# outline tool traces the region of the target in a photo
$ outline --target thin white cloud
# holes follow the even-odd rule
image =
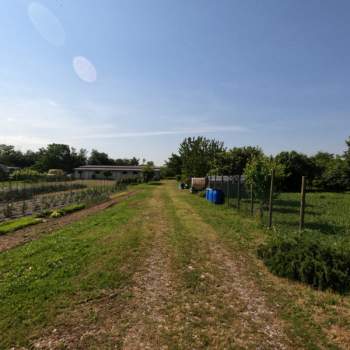
[[[94,139],[127,138],[140,137],[157,136],[170,135],[193,134],[200,134],[222,132],[246,132],[250,130],[242,126],[230,125],[227,126],[210,126],[197,128],[193,128],[173,130],[146,131],[130,132],[121,132],[105,134],[99,134],[85,135],[78,137],[81,138],[90,139]]]

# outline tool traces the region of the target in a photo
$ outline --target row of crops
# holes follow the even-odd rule
[[[33,184],[33,187],[28,184],[17,187],[12,186],[0,191],[0,222],[10,219],[28,215],[44,215],[47,211],[61,208],[74,203],[83,203],[88,206],[105,200],[109,198],[111,194],[125,189],[128,183],[135,182],[135,179],[127,179],[122,182],[107,181],[85,182],[78,182],[49,183]]]

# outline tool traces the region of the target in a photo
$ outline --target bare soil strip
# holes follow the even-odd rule
[[[162,336],[169,324],[169,317],[168,312],[169,306],[174,299],[176,291],[176,280],[171,268],[170,253],[166,243],[165,237],[169,230],[169,225],[164,215],[164,204],[159,196],[159,190],[156,190],[155,196],[152,200],[151,204],[156,213],[156,217],[149,218],[149,230],[154,231],[154,238],[149,256],[144,264],[144,268],[136,273],[134,277],[133,298],[131,303],[122,318],[124,318],[129,327],[125,335],[122,348],[126,350],[147,349],[168,349]]]
[[[40,238],[43,234],[48,234],[65,226],[66,225],[74,222],[103,210],[117,204],[121,201],[126,199],[135,194],[135,191],[130,191],[97,205],[65,216],[60,218],[52,219],[46,219],[45,222],[32,226],[4,235],[0,235],[0,253],[18,246]]]

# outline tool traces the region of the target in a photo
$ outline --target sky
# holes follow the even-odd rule
[[[0,6],[0,143],[11,144],[22,150],[39,148],[51,143],[65,143],[78,148],[97,149],[117,158],[136,156],[162,164],[185,137],[201,135],[222,140],[229,147],[249,145],[260,145],[268,155],[292,149],[309,154],[322,150],[341,154],[345,147],[344,141],[350,134],[350,2],[346,0],[239,0],[43,0],[39,1],[15,0],[2,0]]]

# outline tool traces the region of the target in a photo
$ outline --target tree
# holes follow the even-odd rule
[[[154,169],[154,165],[153,162],[147,162],[146,165],[143,166],[142,171],[143,180],[146,182],[153,180],[155,173]]]
[[[300,191],[301,186],[301,182],[302,176],[306,176],[310,182],[313,180],[315,172],[315,166],[312,160],[307,155],[293,151],[288,152],[282,152],[278,154],[275,158],[276,162],[284,166],[285,170],[285,176],[281,183],[281,190],[286,191]]]
[[[225,152],[221,153],[222,159],[221,164],[220,175],[242,175],[247,164],[254,158],[259,157],[263,155],[263,151],[258,147],[246,146],[248,147],[237,147],[230,149]]]
[[[115,163],[115,161],[109,157],[107,153],[97,151],[96,149],[92,149],[90,156],[88,159],[88,164],[91,165],[114,165]]]
[[[264,206],[268,203],[270,188],[272,171],[274,170],[275,174],[275,179],[279,181],[283,179],[285,170],[283,164],[277,163],[271,158],[264,156],[259,156],[252,159],[247,165],[244,171],[244,176],[246,184],[253,186],[255,197],[259,200],[260,204],[260,214],[262,217]]]
[[[319,178],[317,184],[322,190],[331,191],[344,191],[348,189],[350,185],[349,177],[347,172],[348,168],[347,163],[342,157],[337,156],[328,162],[326,167]]]
[[[345,141],[347,146],[347,150],[343,153],[345,154],[343,155],[346,162],[347,167],[346,172],[349,179],[350,177],[350,137]]]
[[[78,154],[75,149],[71,148],[67,145],[63,144],[50,144],[45,148],[41,148],[39,151],[38,158],[33,168],[46,173],[50,169],[61,169],[67,173],[71,172],[74,168],[86,163],[86,151],[82,149]]]
[[[176,154],[172,153],[171,155],[165,163],[165,167],[163,167],[163,172],[165,175],[165,177],[174,177],[177,175],[181,175],[182,171],[182,160],[180,156]]]
[[[223,142],[212,139],[208,139],[204,137],[200,136],[201,137],[189,137],[183,140],[179,148],[179,156],[181,157],[182,165],[182,174],[184,178],[195,177],[202,177],[207,175],[211,170],[216,168],[218,159],[219,159],[221,153],[225,151]]]
[[[134,157],[130,159],[126,158],[122,159],[121,158],[115,159],[114,164],[118,166],[135,166],[139,165],[139,159],[138,159],[135,157]]]

